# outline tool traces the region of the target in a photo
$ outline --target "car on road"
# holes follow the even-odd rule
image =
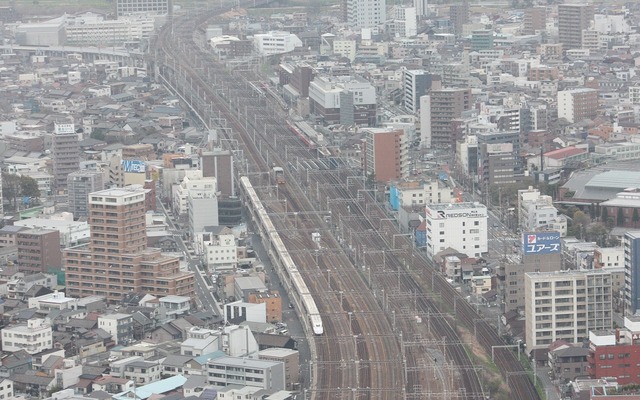
[[[499,224],[496,222],[497,223],[493,223],[493,228],[499,228]]]

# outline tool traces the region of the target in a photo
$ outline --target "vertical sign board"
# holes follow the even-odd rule
[[[523,254],[527,255],[538,254],[553,254],[560,253],[561,249],[560,238],[560,232],[524,232],[522,238],[523,250]]]

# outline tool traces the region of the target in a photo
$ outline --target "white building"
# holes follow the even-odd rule
[[[419,112],[420,128],[420,146],[424,148],[431,148],[432,135],[431,124],[431,99],[429,95],[424,95],[420,97],[420,108]]]
[[[568,122],[573,123],[579,122],[586,118],[593,118],[597,115],[598,103],[598,92],[596,89],[586,88],[580,88],[576,89],[571,89],[558,92],[557,97],[558,118],[565,118]]]
[[[386,21],[386,0],[346,0],[347,10],[347,22],[352,26],[359,28],[376,28]]]
[[[396,37],[413,37],[417,35],[417,11],[415,7],[397,6],[395,8],[395,17],[394,21],[395,29],[395,33]]]
[[[187,208],[189,227],[193,238],[196,234],[204,230],[206,226],[217,226],[219,222],[218,209],[218,199],[215,192],[207,189],[193,189],[188,191],[187,202]]]
[[[264,360],[230,357],[222,357],[208,361],[207,368],[208,384],[217,387],[225,387],[231,384],[246,386],[252,386],[270,390],[283,390],[285,387],[285,378],[284,363]]]
[[[452,189],[446,185],[442,185],[436,180],[428,182],[411,181],[398,183],[395,187],[398,199],[398,206],[403,207],[421,206],[423,205],[437,203],[447,203],[451,202],[454,196]]]
[[[61,247],[69,247],[77,245],[82,241],[88,241],[90,234],[90,228],[87,221],[73,221],[73,215],[69,215],[70,219],[63,216],[53,216],[50,218],[30,218],[14,222],[14,226],[21,226],[33,229],[38,228],[48,230],[57,230],[60,234],[60,243]]]
[[[424,17],[428,16],[428,0],[413,0],[413,4],[416,10],[416,13],[418,17]]]
[[[98,327],[111,334],[112,339],[118,344],[126,343],[132,339],[133,331],[133,319],[130,314],[117,313],[113,314],[102,315],[98,317]]]
[[[3,378],[5,379],[0,379],[0,399],[5,399],[9,400],[14,398],[14,382],[7,378]]]
[[[527,204],[531,202],[536,201],[541,195],[540,191],[532,186],[527,189],[518,190],[517,204],[518,208],[517,212],[518,214],[518,219],[521,224],[527,219]]]
[[[546,348],[556,340],[564,340],[570,343],[581,344],[588,336],[590,330],[608,330],[612,328],[612,300],[611,275],[608,271],[598,270],[586,270],[574,271],[566,271],[526,273],[524,289],[525,293],[525,328],[527,351],[539,348]]]
[[[48,294],[31,298],[29,298],[28,303],[29,308],[35,308],[39,310],[49,311],[52,310],[63,310],[65,309],[78,310],[78,299],[65,296],[64,292],[55,292]]]
[[[192,327],[187,333],[186,340],[181,343],[181,355],[197,357],[202,355],[211,353],[220,349],[221,345],[220,340],[221,332],[212,330],[195,327]]]
[[[172,204],[174,212],[178,215],[187,214],[188,210],[188,197],[190,191],[203,191],[216,194],[217,190],[217,181],[215,177],[199,178],[192,178],[185,176],[183,180],[178,184],[174,185],[173,190],[173,204]]]
[[[631,104],[640,104],[640,85],[635,85],[637,86],[630,86],[628,90],[629,90],[629,100]]]
[[[118,44],[123,44],[127,42],[136,42],[148,37],[154,31],[155,19],[147,15],[140,15],[127,17],[114,20],[106,20],[101,15],[89,13],[78,16],[66,16],[65,26],[66,40],[66,44],[78,46],[89,45],[102,46]]]
[[[425,206],[426,216],[427,254],[430,259],[436,254],[448,248],[452,248],[471,257],[479,257],[488,251],[487,221],[488,217],[486,206],[479,203],[468,203],[429,204]]]
[[[282,31],[271,31],[263,34],[255,34],[253,38],[255,47],[258,53],[263,56],[268,56],[292,52],[296,48],[302,46],[302,41],[294,34]]]
[[[347,58],[352,62],[355,60],[357,49],[357,44],[355,40],[334,40],[333,45],[333,53],[336,55],[340,55]]]
[[[160,307],[164,307],[166,311],[166,316],[169,318],[176,318],[176,317],[184,314],[188,314],[191,309],[191,298],[189,297],[174,295],[170,295],[158,299],[159,305]]]
[[[238,263],[237,247],[234,235],[227,228],[216,226],[209,226],[204,228],[204,232],[198,232],[195,236],[196,246],[203,255],[203,260],[209,269],[216,272],[223,271],[234,271]]]
[[[431,75],[424,70],[407,70],[403,72],[404,100],[404,107],[410,112],[415,114],[421,106],[421,97],[426,94],[427,91],[431,85]]]
[[[125,16],[144,14],[145,15],[154,15],[159,16],[168,14],[171,12],[172,2],[169,0],[116,0],[116,12],[118,18]]]
[[[24,350],[30,354],[35,354],[53,348],[52,339],[52,329],[48,319],[39,319],[38,318],[28,320],[26,326],[25,324],[14,326],[10,326],[2,329],[2,348],[4,352],[15,352],[20,350]]]
[[[224,306],[224,315],[225,321],[231,321],[235,323],[238,323],[246,321],[263,323],[267,323],[266,310],[266,303],[259,303],[259,304],[243,302],[242,300],[228,303]]]
[[[348,76],[339,76],[335,77],[321,76],[316,76],[310,84],[309,91],[309,98],[325,109],[340,109],[340,94],[345,91],[353,93],[353,105],[356,106],[376,105],[376,88],[369,82],[360,78]]]

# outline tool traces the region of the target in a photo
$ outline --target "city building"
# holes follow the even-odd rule
[[[461,117],[463,112],[471,109],[472,105],[471,89],[444,88],[439,90],[432,90],[429,96],[430,108],[430,119],[431,147],[450,148],[455,145],[454,139],[452,133],[452,121]]]
[[[90,233],[89,224],[85,221],[74,221],[70,213],[63,213],[49,216],[49,218],[29,218],[14,222],[14,226],[24,227],[29,229],[52,230],[59,232],[59,245],[64,248],[78,244],[89,239]]]
[[[416,181],[407,181],[394,183],[389,186],[389,199],[391,207],[396,210],[402,207],[417,207],[421,209],[425,204],[438,203],[448,203],[452,201],[454,197],[453,190],[445,184],[441,184],[439,180],[428,181],[430,182]]]
[[[99,315],[98,319],[98,327],[109,333],[113,341],[117,344],[128,344],[133,338],[133,318],[131,314],[116,313],[112,314]]]
[[[524,10],[524,18],[522,34],[526,35],[534,35],[538,31],[546,31],[546,7],[531,7]]]
[[[363,78],[350,76],[315,76],[309,87],[310,113],[320,116],[324,124],[333,124],[374,126],[376,122],[376,113],[377,103],[376,88],[369,82]]]
[[[109,303],[118,303],[123,295],[132,292],[143,292],[160,297],[170,295],[192,296],[195,288],[193,273],[181,271],[179,259],[162,254],[159,249],[147,248],[145,209],[145,189],[137,187],[127,187],[94,192],[89,195],[89,222],[92,235],[88,244],[67,248],[64,252],[64,262],[68,295],[75,297],[84,297],[90,295],[104,296]]]
[[[625,315],[636,315],[640,314],[640,231],[629,231],[625,233],[623,240],[625,280],[624,285],[624,295]]]
[[[222,196],[229,197],[236,196],[234,177],[235,175],[232,151],[217,149],[209,152],[202,152],[200,156],[201,159],[200,164],[203,178],[215,177],[217,182],[217,189]]]
[[[390,27],[394,27],[390,31],[396,37],[404,37],[409,38],[417,35],[417,20],[416,7],[398,6],[393,7],[394,15],[393,21]]]
[[[471,37],[471,46],[473,51],[490,50],[493,48],[493,40],[494,32],[489,29],[482,29],[478,30],[473,30]]]
[[[52,147],[53,173],[55,181],[55,188],[58,193],[63,193],[67,188],[67,176],[79,170],[80,156],[80,151],[78,141],[78,135],[76,134],[74,124],[56,124],[54,126],[54,132],[52,136]]]
[[[413,5],[415,8],[417,17],[420,18],[427,17],[428,15],[428,0],[415,0],[413,1]]]
[[[478,165],[481,181],[484,184],[488,186],[514,184],[520,179],[518,172],[518,154],[514,151],[514,147],[512,143],[481,143],[479,147]]]
[[[547,347],[557,340],[564,340],[569,343],[576,344],[582,343],[588,336],[588,332],[612,328],[612,310],[611,277],[609,272],[601,270],[568,270],[564,271],[526,273],[524,286],[525,300],[525,330],[527,351]]]
[[[101,15],[88,13],[80,16],[67,16],[65,20],[65,44],[71,46],[86,46],[91,45],[95,46],[122,45],[129,43],[139,42],[144,38],[148,38],[154,29],[155,18],[146,14],[141,14],[134,16],[122,17],[116,20],[112,19],[106,19]]]
[[[427,94],[433,83],[433,76],[424,70],[406,70],[403,72],[404,82],[404,106],[410,113],[417,114],[420,107],[420,98]]]
[[[171,0],[116,0],[116,16],[119,17],[134,15],[139,14],[160,16],[170,14],[172,11],[172,4]]]
[[[28,274],[32,274],[40,272],[48,272],[49,269],[59,270],[62,265],[62,253],[60,249],[60,234],[58,230],[40,229],[29,229],[18,232],[16,236],[16,243],[18,251],[18,267],[20,271]]]
[[[402,179],[408,177],[409,173],[408,150],[408,144],[405,136],[403,130],[396,130],[389,128],[368,128],[364,130],[365,136],[365,144],[363,165],[365,173],[369,176],[373,176],[376,181],[381,182],[388,182]]]
[[[571,89],[558,92],[558,118],[565,118],[568,122],[573,123],[580,122],[585,119],[594,119],[598,114],[598,90],[587,88],[579,88],[577,89]]]
[[[627,316],[624,320],[624,327],[616,330],[589,331],[589,343],[588,367],[587,371],[590,377],[596,379],[608,377],[616,377],[619,385],[640,384],[637,368],[640,363],[640,321],[637,316]]]
[[[488,251],[488,229],[487,224],[488,216],[486,206],[478,203],[470,203],[427,204],[425,208],[426,231],[427,239],[426,248],[428,257],[432,259],[436,254],[449,248],[472,257],[479,257]]]
[[[254,292],[249,294],[247,299],[249,303],[258,304],[264,303],[266,308],[266,319],[268,323],[281,322],[282,320],[282,300],[278,291],[270,291],[266,292]]]
[[[462,4],[451,4],[449,7],[449,15],[451,23],[453,29],[453,33],[457,37],[463,36],[463,26],[469,22],[469,6],[467,1],[463,0]]]
[[[207,383],[215,387],[223,387],[233,384],[245,386],[252,386],[270,390],[283,390],[285,387],[285,370],[283,362],[278,362],[235,357],[221,357],[207,362]]]
[[[590,27],[590,23],[594,16],[593,6],[586,4],[558,4],[558,25],[559,41],[565,50],[578,49],[582,47],[582,32]]]
[[[229,271],[234,271],[238,263],[238,251],[235,238],[232,232],[229,228],[222,226],[207,226],[194,234],[194,241],[197,251],[203,254],[203,261],[209,270],[214,272]]]
[[[103,173],[101,171],[83,170],[70,173],[67,177],[67,187],[69,210],[73,215],[75,219],[88,218],[88,197],[89,193],[102,190],[104,189]]]
[[[28,320],[26,324],[5,327],[1,330],[2,336],[2,346],[3,352],[16,352],[20,350],[24,350],[30,354],[36,354],[53,348],[52,328],[49,321],[45,319],[34,318]]]
[[[530,235],[534,235],[537,243],[538,235],[542,236],[553,232],[527,232],[522,235],[522,243],[520,243],[521,248],[515,248],[512,250],[510,245],[504,242],[504,248],[500,249],[506,256],[510,251],[522,252],[522,256],[519,263],[508,262],[504,264],[503,270],[504,272],[503,276],[498,276],[499,286],[501,286],[504,300],[504,312],[514,311],[524,312],[525,305],[524,276],[527,273],[560,271],[562,267],[562,255],[560,243],[560,237],[556,232],[551,241],[548,240],[544,243],[551,246],[540,251],[535,247],[527,247],[528,243],[534,241],[529,239]]]
[[[346,4],[346,20],[348,24],[357,28],[377,28],[386,22],[386,0],[343,0]]]
[[[270,348],[259,351],[258,355],[259,359],[269,361],[280,362],[284,364],[285,382],[286,390],[295,390],[294,385],[298,383],[300,375],[299,354],[297,350],[282,348]]]
[[[195,195],[195,199],[199,198],[212,200],[208,194],[210,194],[217,198],[217,181],[215,177],[203,178],[190,178],[186,176],[181,182],[173,187],[173,200],[172,204],[173,210],[177,215],[188,215],[188,200],[190,192],[201,192],[201,194]],[[216,223],[210,225],[217,225],[217,221]]]
[[[302,41],[294,34],[288,32],[278,31],[269,31],[271,32],[254,34],[253,38],[256,51],[262,56],[270,56],[280,54],[288,53],[303,45]]]
[[[187,209],[189,228],[193,238],[196,234],[204,230],[206,226],[218,226],[219,222],[218,213],[218,198],[215,191],[208,189],[192,189],[188,191],[187,202]]]

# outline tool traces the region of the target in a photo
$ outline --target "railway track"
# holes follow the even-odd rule
[[[205,126],[218,125],[230,149],[246,159],[242,169],[261,190],[261,196],[269,202],[278,230],[305,232],[321,229],[325,232],[319,249],[309,235],[285,235],[284,241],[318,303],[325,327],[325,335],[315,339],[315,358],[311,364],[315,381],[308,391],[309,397],[318,399],[481,398],[485,396],[479,376],[455,328],[456,317],[465,325],[474,327],[481,345],[486,348],[503,343],[490,325],[479,320],[476,313],[431,266],[414,254],[411,245],[403,250],[403,259],[395,248],[396,238],[405,243],[407,238],[398,233],[390,241],[378,232],[372,221],[382,222],[387,217],[368,196],[363,182],[359,183],[350,171],[325,172],[302,167],[300,162],[317,156],[288,131],[279,107],[253,92],[245,77],[223,70],[206,51],[198,49],[192,28],[205,23],[216,11],[188,17],[193,23],[174,23],[159,35],[157,43],[156,70],[161,81],[189,104]],[[527,399],[539,398],[526,376],[513,374],[510,380],[511,392]],[[274,187],[265,173],[273,162],[288,167],[289,182],[283,187]],[[496,364],[504,371],[516,372],[523,369],[509,350],[499,349],[496,353]],[[337,221],[350,220],[350,241],[345,239],[344,226],[337,240]],[[421,294],[429,284],[438,299]],[[457,311],[453,317],[439,311],[444,307]],[[395,294],[413,294],[413,308],[406,308],[410,297]],[[329,223],[322,216],[321,211],[331,211]],[[363,261],[370,264],[368,272],[359,266]],[[412,268],[405,268],[410,253]],[[374,249],[389,249],[389,257],[384,253]]]

